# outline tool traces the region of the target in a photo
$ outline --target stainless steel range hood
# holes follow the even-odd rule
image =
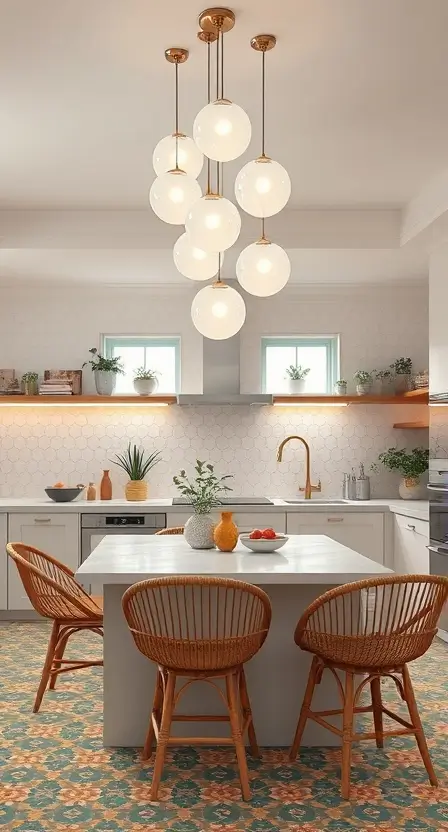
[[[253,393],[240,393],[240,341],[239,334],[229,339],[218,341],[203,338],[203,394],[178,394],[178,405],[247,405],[270,405],[274,402],[271,394]]]

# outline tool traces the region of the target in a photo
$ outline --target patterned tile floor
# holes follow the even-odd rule
[[[417,695],[440,785],[436,791],[430,787],[413,739],[399,738],[389,741],[385,751],[378,751],[370,742],[356,748],[353,757],[353,790],[350,804],[339,797],[339,755],[335,749],[305,749],[298,763],[290,764],[284,750],[266,749],[262,762],[250,761],[253,795],[251,804],[241,802],[233,754],[228,750],[173,749],[166,768],[160,803],[152,804],[147,799],[151,765],[141,765],[137,751],[129,749],[103,750],[101,736],[101,670],[94,669],[60,678],[59,690],[45,696],[39,715],[32,715],[31,708],[42,664],[48,635],[48,626],[39,624],[10,624],[0,627],[0,732],[0,828],[18,832],[134,832],[148,830],[169,830],[173,832],[307,832],[367,830],[419,832],[434,830],[448,832],[448,646],[436,641],[428,655],[412,666]],[[99,650],[95,637],[88,638],[91,651]]]

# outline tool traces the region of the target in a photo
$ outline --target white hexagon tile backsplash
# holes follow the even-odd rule
[[[300,434],[311,444],[312,482],[322,481],[322,495],[329,497],[341,496],[342,473],[363,462],[367,471],[383,449],[396,445],[411,447],[428,442],[427,432],[398,431],[391,428],[394,421],[418,418],[417,407],[357,406],[340,409],[299,410],[270,407],[175,407],[159,409],[129,408],[1,408],[0,415],[0,496],[39,496],[44,487],[60,479],[69,484],[99,482],[104,468],[110,468],[116,497],[123,496],[124,474],[110,462],[114,454],[123,451],[130,440],[150,451],[159,449],[164,460],[149,475],[150,497],[175,495],[172,476],[184,467],[188,469],[198,457],[214,463],[219,474],[232,473],[234,494],[293,496],[304,483],[304,448],[298,443],[290,443],[285,449],[282,464],[276,463],[276,451],[280,441],[290,434]],[[397,495],[398,477],[383,470],[372,477],[372,496],[393,497]]]

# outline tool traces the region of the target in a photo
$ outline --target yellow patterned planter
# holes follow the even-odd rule
[[[146,501],[148,494],[148,483],[144,480],[136,480],[134,481],[128,481],[125,487],[125,496],[128,501]]]

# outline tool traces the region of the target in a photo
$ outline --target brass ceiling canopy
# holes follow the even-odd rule
[[[276,37],[271,34],[259,34],[261,35],[254,36],[251,40],[251,47],[255,50],[261,52],[265,52],[270,50],[274,48],[276,44]]]
[[[215,7],[204,10],[199,16],[199,25],[202,31],[215,33],[219,31],[226,33],[234,27],[235,23],[235,15],[229,8]]]
[[[165,50],[165,57],[168,62],[175,64],[180,64],[186,62],[189,56],[189,52],[187,49],[178,47],[172,47]]]
[[[212,31],[210,32],[201,30],[197,34],[198,39],[202,42],[209,44],[216,42],[218,38],[218,31]]]

